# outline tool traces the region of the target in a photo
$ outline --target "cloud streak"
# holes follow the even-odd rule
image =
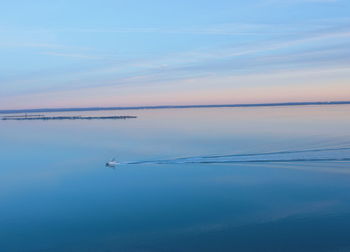
[[[263,0],[263,3],[268,4],[295,4],[312,3],[338,3],[342,0]]]
[[[89,69],[69,72],[64,73],[65,80],[52,81],[56,79],[55,74],[46,75],[41,72],[36,76],[29,77],[3,80],[4,85],[0,89],[4,95],[9,95],[13,92],[8,87],[21,85],[22,92],[45,92],[49,90],[70,90],[95,87],[135,85],[141,84],[150,85],[162,82],[177,81],[201,77],[253,74],[261,72],[268,72],[287,69],[337,67],[348,66],[350,51],[346,45],[350,37],[350,31],[342,27],[330,29],[324,29],[307,33],[302,33],[297,36],[286,36],[278,41],[275,39],[238,46],[230,46],[223,48],[189,51],[165,56],[161,56],[151,59],[144,59],[119,61],[117,65],[113,64],[100,67],[89,67]],[[70,57],[79,59],[100,60],[102,57],[76,53],[54,52],[42,52],[46,55],[62,57]],[[314,45],[326,40],[331,41],[328,47]],[[27,85],[34,82],[46,83],[50,82],[50,85],[40,86]],[[61,77],[63,73],[59,72],[57,77]],[[310,49],[305,49],[305,46],[310,46]],[[343,45],[338,41],[344,40]],[[303,49],[299,50],[302,45]]]
[[[88,59],[103,59],[102,57],[98,56],[84,54],[70,53],[52,52],[41,52],[40,54],[52,56],[67,57],[71,58]]]

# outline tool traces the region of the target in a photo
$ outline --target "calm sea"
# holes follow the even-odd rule
[[[314,106],[144,110],[56,113],[49,115],[137,115],[137,119],[122,120],[60,121],[0,121],[0,251],[143,251],[321,251],[350,251],[350,105]],[[105,166],[106,162],[115,157],[121,164],[113,169]]]

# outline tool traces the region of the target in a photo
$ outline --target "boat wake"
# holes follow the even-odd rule
[[[343,147],[339,148],[308,149],[301,150],[281,151],[272,152],[250,153],[243,153],[220,155],[214,155],[200,156],[177,158],[172,159],[154,160],[120,162],[120,165],[156,164],[198,164],[243,163],[281,163],[314,162],[350,162],[350,147]]]

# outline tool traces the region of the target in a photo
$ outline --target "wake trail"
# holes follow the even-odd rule
[[[228,154],[222,155],[209,155],[203,156],[183,157],[171,159],[146,160],[140,161],[136,161],[120,162],[121,165],[157,164],[204,164],[237,163],[286,163],[309,162],[350,162],[350,147],[340,147],[338,148],[308,149],[298,150],[279,151],[273,152],[249,153]]]

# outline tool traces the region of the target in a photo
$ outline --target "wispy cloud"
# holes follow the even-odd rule
[[[51,82],[42,87],[31,87],[31,92],[38,92],[49,89],[63,90],[68,89],[110,86],[120,86],[140,84],[146,84],[195,78],[216,75],[232,75],[273,71],[287,69],[293,69],[309,67],[336,66],[348,66],[350,51],[344,44],[350,37],[350,30],[341,27],[324,29],[292,36],[288,35],[284,37],[242,45],[228,46],[224,48],[213,48],[193,50],[145,59],[121,61],[116,64],[103,64],[103,67],[99,66],[64,73],[65,81],[56,82],[55,74],[44,75],[41,71],[39,76],[35,75],[30,78],[26,75],[24,79],[3,80],[5,90],[15,83],[22,83],[22,90],[26,90],[24,82]],[[93,55],[77,53],[48,51],[41,54],[62,57],[68,57],[94,60],[103,58]],[[329,46],[315,46],[323,41],[328,41]],[[63,76],[60,71],[59,76]]]
[[[66,33],[107,33],[141,33],[177,34],[184,35],[188,34],[201,35],[259,35],[263,34],[265,35],[272,34],[270,35],[278,34],[293,34],[300,31],[300,27],[296,27],[295,24],[271,23],[251,23],[247,22],[245,23],[237,22],[235,23],[222,23],[203,26],[175,27],[115,27],[103,28],[99,27],[95,28],[87,27],[76,27],[60,29],[27,29],[22,31],[18,30],[19,33],[36,34],[47,34],[51,33],[55,34]],[[317,23],[307,23],[303,22],[303,30],[309,30],[317,28],[330,26],[329,25]],[[0,30],[0,34],[7,32]],[[20,47],[21,43],[14,43]],[[32,44],[22,44],[29,46]]]
[[[13,42],[0,42],[0,47],[5,47],[10,48],[8,47],[19,48],[51,48],[55,49],[66,48],[67,46],[59,44],[47,43],[39,43],[21,42],[15,42],[11,41]]]
[[[85,54],[70,53],[58,52],[42,52],[39,54],[46,55],[54,56],[65,57],[73,58],[86,59],[103,59],[102,57],[98,56],[91,55]]]
[[[336,3],[342,1],[340,0],[263,0],[263,3],[268,4],[292,4],[309,3]]]

